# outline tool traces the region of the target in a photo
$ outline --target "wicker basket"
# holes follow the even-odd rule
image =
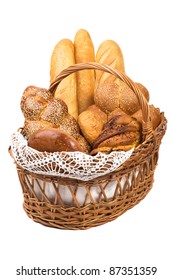
[[[145,197],[152,187],[153,183],[154,172],[158,161],[158,154],[162,138],[165,134],[167,121],[162,112],[161,115],[161,124],[152,132],[148,104],[136,85],[131,79],[124,74],[107,66],[94,63],[89,63],[77,64],[62,71],[56,79],[50,86],[49,91],[53,93],[56,88],[61,81],[70,74],[80,70],[89,69],[101,70],[117,76],[127,84],[135,93],[139,101],[142,110],[144,123],[143,124],[143,142],[134,151],[130,158],[115,171],[100,177],[88,181],[84,181],[56,176],[35,174],[24,169],[16,164],[18,175],[22,189],[24,200],[23,207],[28,216],[35,221],[43,225],[61,229],[82,230],[101,225],[114,220],[128,210],[136,205]],[[54,193],[51,198],[47,195],[48,191]],[[83,195],[83,199],[81,204],[81,195]],[[64,191],[64,197],[62,194]]]

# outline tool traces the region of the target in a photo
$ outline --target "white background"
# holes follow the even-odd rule
[[[1,243],[0,247],[1,261],[0,275],[1,279],[61,279],[61,276],[16,276],[16,269],[23,265],[27,268],[39,267],[46,268],[68,268],[72,265],[78,268],[93,268],[106,269],[107,273],[100,276],[83,276],[79,279],[145,279],[171,280],[173,273],[172,269],[173,235],[172,227],[173,199],[172,166],[173,116],[172,95],[173,91],[172,80],[173,73],[172,12],[172,1],[105,0],[89,0],[85,1],[73,0],[58,1],[50,0],[11,1],[1,1],[0,8],[0,40],[0,70],[1,106],[0,113],[1,127],[0,162],[0,183],[1,187],[0,206]],[[87,29],[92,37],[96,49],[104,39],[113,39],[120,45],[124,55],[126,72],[133,80],[143,83],[149,89],[151,98],[150,102],[164,111],[168,121],[168,128],[160,149],[159,163],[155,172],[155,179],[153,188],[144,200],[138,205],[111,223],[84,231],[66,231],[45,227],[30,220],[22,209],[23,198],[15,167],[11,158],[8,153],[8,148],[11,134],[23,125],[23,116],[20,110],[20,99],[24,89],[31,84],[43,87],[49,87],[49,66],[51,53],[56,43],[63,38],[73,39],[77,30],[82,28]],[[110,276],[108,272],[110,266],[156,266],[158,270],[157,276]],[[76,276],[62,276],[62,279],[78,279],[80,278]]]

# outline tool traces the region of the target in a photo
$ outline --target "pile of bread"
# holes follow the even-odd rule
[[[24,133],[28,140],[28,146],[42,152],[57,152],[65,151],[69,152],[78,151],[93,155],[99,152],[109,153],[114,150],[125,151],[138,146],[142,140],[141,136],[142,112],[135,93],[122,81],[113,75],[100,70],[83,70],[72,74],[62,80],[55,90],[54,94],[50,93],[47,89],[34,86],[27,87],[24,91],[21,100],[21,109],[25,117],[23,129]],[[103,41],[95,52],[94,45],[90,35],[86,30],[80,29],[76,34],[74,38],[74,42],[68,39],[63,39],[57,43],[53,50],[50,62],[50,83],[52,83],[60,72],[72,65],[80,63],[91,62],[96,62],[101,64],[108,65],[125,73],[124,60],[122,52],[118,44],[112,40],[107,40]],[[149,105],[153,130],[158,126],[160,120],[160,112],[153,105]],[[142,84],[136,83],[145,97],[149,102],[149,92]]]

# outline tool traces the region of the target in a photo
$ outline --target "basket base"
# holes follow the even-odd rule
[[[74,207],[67,208],[63,208],[57,205],[44,205],[44,203],[40,203],[40,211],[37,201],[34,208],[34,201],[32,201],[32,208],[30,204],[30,200],[25,196],[23,207],[26,213],[32,220],[45,226],[59,229],[74,230],[84,230],[88,229],[105,224],[112,221],[116,219],[128,210],[132,208],[140,202],[148,193],[152,187],[151,181],[145,188],[141,187],[141,192],[139,185],[135,192],[131,192],[112,201],[106,202],[98,203],[94,205],[87,205],[83,207],[78,208]],[[44,211],[41,210],[44,209]]]

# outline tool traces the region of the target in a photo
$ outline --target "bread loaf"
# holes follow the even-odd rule
[[[125,70],[123,54],[120,47],[119,46],[115,41],[111,40],[104,40],[100,45],[96,53],[96,62],[98,63],[107,65],[112,67],[112,68],[120,70],[121,72],[125,72]],[[116,80],[117,78],[111,74],[101,71],[97,70],[96,73],[96,84],[101,84],[106,82],[110,82]]]
[[[83,149],[75,138],[71,136],[67,133],[56,128],[46,128],[37,131],[30,136],[28,142],[28,146],[37,150],[41,152],[59,152],[64,151],[69,152],[78,151],[83,152]]]
[[[78,124],[74,117],[69,114],[67,106],[63,100],[54,98],[45,91],[47,90],[32,86],[31,87],[27,87],[22,96],[21,101],[21,109],[23,113],[25,118],[24,127],[24,132],[27,138],[28,138],[34,133],[41,129],[48,128],[59,128],[59,130],[64,131],[74,137],[78,141],[82,148],[85,152],[89,152],[89,146],[87,142],[84,138],[80,133],[79,125]]]
[[[117,108],[117,112],[114,112],[114,116],[112,116],[104,126],[104,128],[102,132],[95,141],[92,145],[93,149],[91,152],[92,155],[100,151],[101,152],[109,152],[113,150],[121,150],[126,151],[132,148],[137,146],[140,143],[141,139],[141,127],[138,121],[134,118],[126,114],[121,110]]]
[[[143,123],[143,119],[141,107],[139,100],[134,91],[123,81],[119,78],[107,72],[96,70],[83,70],[71,74],[62,80],[55,90],[54,94],[43,88],[32,86],[26,88],[22,96],[21,103],[21,108],[25,118],[24,125],[24,133],[28,140],[30,146],[40,151],[46,151],[50,152],[59,151],[80,151],[94,155],[99,152],[110,152],[114,150],[122,150],[126,151],[133,147],[136,147],[141,141],[141,128]],[[101,43],[95,55],[94,46],[89,33],[83,29],[79,29],[74,38],[74,43],[68,39],[63,39],[57,43],[52,53],[50,63],[50,82],[52,83],[61,71],[75,64],[95,61],[100,64],[107,65],[125,74],[125,70],[123,54],[118,44],[112,40],[106,40]],[[160,111],[150,104],[150,111],[152,126],[154,130],[160,122]],[[148,102],[150,97],[147,89],[141,83],[135,83]]]
[[[140,105],[137,97],[130,87],[120,79],[115,80],[117,81],[102,83],[104,84],[99,84],[95,92],[94,101],[95,99],[95,104],[103,111],[108,114],[118,108],[122,109],[124,112],[130,115],[134,114],[136,112],[140,109]],[[143,93],[148,100],[149,98],[149,94],[146,88],[140,84],[140,88],[142,95]]]
[[[23,131],[25,135],[27,138],[28,139],[32,134],[41,129],[48,128],[56,128],[57,126],[55,124],[41,120],[33,120],[25,119],[24,122]]]
[[[130,115],[134,113],[141,108],[140,107],[140,106],[137,98],[134,92],[123,82],[119,80],[118,79],[118,84],[117,81],[101,84],[97,87],[95,94],[95,104],[102,110],[106,113],[109,113],[113,111],[117,108],[119,108],[126,112],[126,113]]]
[[[74,46],[71,40],[67,39],[63,39],[57,43],[52,53],[50,63],[50,82],[53,82],[56,76],[63,70],[69,67],[70,66],[75,64],[74,51]],[[77,74],[73,73],[61,81],[56,90],[54,96],[61,99],[67,104],[69,113],[70,114],[76,119],[77,119],[78,113],[77,96],[76,89],[76,75]]]
[[[104,125],[107,121],[107,115],[102,111],[95,105],[91,105],[84,111],[79,115],[78,119],[78,123],[82,133],[86,139],[90,144],[92,144],[100,134],[102,131]]]
[[[81,70],[83,71],[79,71],[76,73],[77,83],[77,92],[78,112],[79,114],[85,110],[91,105],[94,103],[94,97],[95,77],[94,70]],[[91,38],[89,33],[85,30],[84,29],[80,29],[76,34],[74,39],[75,61],[77,63],[94,62],[95,60],[94,46]]]
[[[155,130],[157,128],[161,121],[160,110],[154,107],[154,105],[149,105],[150,116],[151,118],[152,129]],[[142,111],[140,108],[137,112],[132,115],[135,119],[137,119],[138,122],[142,124],[143,122],[143,118]]]

